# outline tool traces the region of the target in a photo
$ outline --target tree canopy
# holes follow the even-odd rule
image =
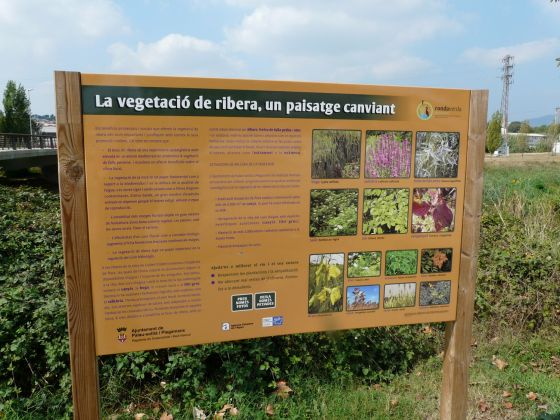
[[[500,112],[496,111],[492,116],[487,128],[486,150],[490,153],[494,153],[500,146],[502,142],[501,129],[501,124],[502,116]]]
[[[8,81],[4,91],[2,103],[3,107],[3,118],[0,118],[0,132],[9,133],[15,133],[30,134],[30,102],[27,96],[25,88],[20,83],[19,87],[13,80]]]

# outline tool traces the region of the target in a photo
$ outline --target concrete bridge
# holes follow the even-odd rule
[[[8,174],[17,172],[32,167],[40,167],[44,176],[51,181],[56,181],[58,176],[57,163],[57,140],[55,135],[37,135],[6,133],[0,133],[0,165]]]

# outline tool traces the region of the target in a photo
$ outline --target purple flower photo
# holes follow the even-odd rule
[[[412,147],[412,132],[406,131],[366,131],[366,151],[365,178],[408,178],[410,174]]]

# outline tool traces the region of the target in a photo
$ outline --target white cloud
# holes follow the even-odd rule
[[[372,76],[384,80],[390,80],[401,76],[413,74],[420,66],[424,69],[432,66],[427,60],[416,57],[410,52],[417,46],[430,41],[436,36],[449,36],[462,30],[461,22],[449,16],[442,2],[435,0],[397,0],[390,3],[383,1],[350,0],[342,2],[310,0],[301,2],[289,0],[278,7],[274,1],[252,2],[257,4],[238,25],[227,28],[224,43],[231,51],[255,57],[270,64],[274,72],[285,78],[306,78],[308,74],[313,79],[349,81],[370,80]],[[228,0],[227,2],[245,6],[252,0]]]
[[[504,56],[508,54],[514,56],[515,64],[520,64],[534,61],[547,56],[554,57],[560,47],[560,38],[550,38],[541,40],[528,42],[515,45],[487,49],[483,48],[472,48],[465,51],[462,56],[463,60],[479,63],[491,67],[496,67]]]
[[[202,76],[224,76],[240,69],[243,63],[227,56],[222,46],[210,41],[179,34],[170,34],[152,43],[138,43],[134,49],[121,43],[117,43],[110,46],[108,51],[112,57],[112,67],[117,70],[124,71],[175,74]]]

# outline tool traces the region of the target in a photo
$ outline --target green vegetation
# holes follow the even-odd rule
[[[405,275],[416,274],[417,270],[418,250],[396,250],[394,251],[387,251],[386,255],[385,274],[388,276]]]
[[[401,284],[391,284],[385,285],[384,298],[384,308],[388,309],[391,308],[397,308],[415,306],[416,300],[416,283],[403,283]]]
[[[361,132],[354,130],[313,130],[312,147],[312,178],[359,178],[360,174],[360,166]]]
[[[381,252],[357,252],[348,254],[348,277],[354,278],[357,277],[372,277],[380,275],[381,267]]]
[[[0,132],[9,133],[17,133],[30,134],[30,107],[31,105],[25,89],[21,84],[17,86],[14,81],[10,80],[7,84],[3,94],[3,99],[2,103],[4,112],[0,112]]]
[[[501,129],[501,124],[502,116],[500,112],[496,111],[492,116],[487,128],[486,151],[491,154],[499,148],[502,142]]]
[[[381,234],[404,233],[408,233],[408,221],[409,193],[409,189],[364,189],[363,227],[362,230],[363,234]]]
[[[291,418],[304,419],[319,418],[416,419],[437,418],[441,377],[442,325],[395,327],[297,335],[100,357],[101,402],[105,418],[133,419],[137,413],[146,413],[148,419],[159,419],[164,412],[172,413],[175,419],[191,419],[193,406],[209,414],[218,411],[228,402],[240,409],[239,419]],[[476,298],[476,320],[469,397],[469,418],[552,418],[560,413],[560,220],[560,164],[539,164],[531,167],[486,167],[481,243]],[[35,188],[0,185],[0,391],[0,419],[70,418],[71,403],[58,196],[39,187]],[[288,398],[277,392],[283,379],[293,391]],[[276,417],[264,414],[269,403]]]
[[[320,255],[312,255],[310,258],[309,275],[308,292],[308,310],[310,314],[342,311],[343,303],[343,288],[344,254],[322,254]]]
[[[310,236],[314,237],[355,235],[357,231],[358,189],[337,189],[333,190],[321,189],[316,190],[311,190],[310,197],[311,206],[310,223]]]

